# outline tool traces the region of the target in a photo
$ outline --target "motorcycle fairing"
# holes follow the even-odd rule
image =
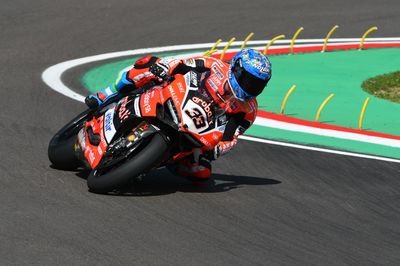
[[[94,117],[86,123],[85,127],[80,130],[79,134],[80,138],[78,138],[80,146],[83,152],[84,156],[92,169],[96,168],[108,146],[104,131],[105,125],[104,121],[106,116],[107,124],[107,134],[110,139],[112,134],[115,134],[115,128],[112,121],[114,109],[110,109],[103,115],[98,117]],[[94,137],[100,140],[98,143],[94,143],[92,139]],[[84,135],[85,144],[82,144],[83,136]]]
[[[157,106],[160,105],[171,109],[171,102],[174,110],[170,110],[170,113],[174,115],[176,110],[177,117],[176,122],[180,132],[187,132],[191,134],[202,143],[207,149],[211,149],[219,142],[223,135],[225,116],[223,110],[218,110],[218,105],[209,94],[204,86],[199,73],[190,71],[184,75],[175,75],[174,81],[164,87],[156,87],[147,91],[140,96],[140,104],[139,109],[142,117],[157,117]]]
[[[212,149],[222,138],[226,123],[225,113],[213,98],[204,86],[205,77],[194,71],[191,71],[184,75],[175,75],[175,80],[166,86],[162,87],[158,86],[152,88],[140,95],[132,95],[122,98],[116,105],[112,106],[99,117],[94,117],[86,123],[84,130],[80,135],[84,134],[85,143],[80,145],[85,157],[89,163],[91,168],[94,169],[98,166],[111,143],[113,143],[115,137],[122,126],[134,124],[129,121],[135,121],[139,118],[158,118],[159,106],[165,108],[169,108],[170,113],[176,116],[176,127],[181,133],[189,134],[202,143],[205,150]],[[136,139],[132,135],[131,138]]]

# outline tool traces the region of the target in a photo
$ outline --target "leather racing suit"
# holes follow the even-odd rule
[[[161,82],[176,74],[184,74],[191,70],[202,73],[207,72],[205,83],[206,87],[210,93],[214,93],[220,97],[221,101],[225,101],[227,95],[231,95],[228,79],[229,64],[212,57],[197,57],[186,59],[179,59],[159,58],[152,56],[145,56],[135,62],[134,66],[128,71],[121,74],[113,84],[91,98],[90,96],[86,98],[86,103],[91,107],[106,101],[120,93],[145,87],[152,82]],[[238,136],[251,126],[255,119],[258,106],[257,102],[255,98],[245,102],[233,97],[229,97],[229,103],[225,109],[226,110],[227,124],[221,141],[216,145],[212,151],[204,152],[195,149],[192,157],[181,160],[178,165],[175,172],[183,176],[190,177],[194,182],[207,180],[211,174],[211,165],[210,161],[214,160],[230,151],[237,143]],[[93,102],[95,98],[99,102]]]

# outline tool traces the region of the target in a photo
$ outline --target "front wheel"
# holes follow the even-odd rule
[[[87,179],[87,184],[90,192],[101,193],[111,192],[112,190],[120,188],[130,182],[134,178],[156,166],[165,158],[168,151],[168,143],[158,132],[151,137],[151,139],[143,149],[137,154],[130,158],[124,163],[105,172],[95,170],[90,173]]]
[[[74,170],[79,167],[81,163],[75,155],[74,148],[75,143],[78,131],[83,127],[83,125],[91,111],[87,110],[77,116],[73,119],[57,132],[54,136],[50,141],[48,148],[48,157],[54,167],[58,169],[65,170]]]

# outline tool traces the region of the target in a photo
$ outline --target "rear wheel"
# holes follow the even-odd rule
[[[90,111],[91,110],[86,110],[73,119],[57,132],[54,136],[50,141],[48,148],[48,157],[51,162],[53,167],[64,170],[74,170],[78,168],[81,164],[75,154],[74,147],[76,140],[77,134],[82,127],[84,122],[85,122]]]
[[[167,155],[168,149],[168,142],[158,133],[157,133],[150,137],[151,139],[143,149],[133,156],[117,166],[113,166],[111,169],[98,171],[95,170],[90,173],[87,180],[88,187],[91,192],[102,193],[110,192],[116,189],[118,189],[129,183],[134,178],[154,167],[158,166]]]

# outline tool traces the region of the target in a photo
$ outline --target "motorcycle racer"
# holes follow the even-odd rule
[[[253,49],[243,49],[235,55],[230,64],[214,58],[203,56],[185,59],[159,58],[149,55],[137,60],[131,69],[121,74],[114,83],[98,93],[86,97],[85,101],[89,108],[95,108],[109,102],[125,92],[136,90],[143,92],[148,88],[161,83],[177,74],[184,74],[191,70],[206,74],[201,76],[205,82],[205,86],[210,93],[215,96],[220,105],[225,105],[227,122],[222,139],[212,150],[206,151],[199,149],[194,149],[192,155],[180,160],[175,170],[177,174],[190,178],[192,181],[202,183],[208,180],[211,174],[211,161],[216,159],[230,151],[237,143],[238,136],[242,134],[251,126],[255,119],[258,106],[256,98],[262,92],[272,76],[271,64],[267,56]]]

